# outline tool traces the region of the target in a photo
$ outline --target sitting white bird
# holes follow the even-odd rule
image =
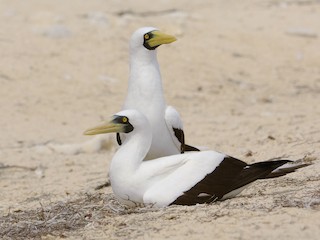
[[[87,130],[84,134],[88,135],[92,135],[115,132],[127,134],[121,146],[115,154],[112,160],[109,173],[112,189],[116,196],[124,203],[129,206],[146,205],[150,205],[158,207],[164,207],[172,204],[185,205],[193,205],[199,203],[209,203],[215,201],[233,197],[238,194],[246,187],[255,180],[272,177],[272,171],[285,164],[294,161],[288,160],[267,161],[251,164],[247,164],[240,160],[218,152],[212,151],[191,152],[187,153],[158,158],[151,161],[143,161],[151,146],[153,134],[151,125],[145,116],[136,110],[125,110],[114,115],[111,121],[96,127]],[[282,173],[278,171],[276,177],[281,176],[294,171],[298,168],[306,166],[306,164],[299,164],[294,166],[289,170],[287,169]]]
[[[172,107],[167,105],[164,97],[161,76],[159,66],[157,59],[157,47],[163,44],[168,44],[177,41],[175,37],[164,33],[153,27],[143,27],[134,32],[130,41],[130,71],[128,83],[128,90],[126,99],[123,106],[123,110],[128,109],[136,109],[145,115],[151,125],[152,139],[151,145],[146,155],[144,160],[152,159],[170,155],[182,153],[186,151],[199,151],[194,147],[185,144],[183,126],[179,113]],[[117,141],[120,146],[124,141],[125,135],[117,133]]]

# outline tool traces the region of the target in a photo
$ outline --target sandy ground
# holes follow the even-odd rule
[[[317,239],[320,235],[320,62],[320,2],[316,0],[247,0],[157,1],[55,0],[29,0],[2,0],[0,4],[0,43],[1,55],[0,74],[1,124],[0,147],[0,239],[34,238],[53,239],[61,238],[76,239],[265,239]],[[136,28],[152,25],[177,36],[178,42],[158,48],[158,54],[167,102],[177,108],[183,117],[186,137],[188,143],[212,148],[249,162],[259,161],[281,156],[295,160],[306,157],[313,165],[281,178],[256,182],[236,198],[215,204],[190,207],[174,206],[158,210],[145,208],[128,210],[116,202],[110,188],[94,191],[95,187],[106,180],[109,163],[116,148],[112,136],[103,140],[82,135],[83,131],[120,110],[126,94],[128,71],[128,39]]]

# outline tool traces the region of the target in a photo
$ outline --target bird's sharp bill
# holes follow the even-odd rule
[[[117,124],[112,122],[110,122],[103,124],[86,130],[83,135],[92,135],[103,134],[117,132],[122,132],[122,130],[123,126],[121,124]]]
[[[157,30],[152,32],[153,36],[153,37],[148,40],[148,43],[150,47],[154,47],[158,46],[162,44],[168,44],[173,42],[177,40],[174,36],[167,34],[164,33],[160,31]]]

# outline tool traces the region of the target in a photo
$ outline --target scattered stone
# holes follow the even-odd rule
[[[273,140],[275,140],[275,136],[274,138],[271,134],[270,136],[269,134],[268,139]]]
[[[314,31],[310,29],[300,28],[296,28],[298,29],[290,29],[286,31],[286,34],[289,35],[300,37],[313,38],[317,38],[318,36],[318,34]]]
[[[47,37],[54,38],[66,38],[71,36],[71,32],[66,26],[57,24],[58,25],[53,25],[46,28],[47,29],[42,30],[42,34]]]
[[[250,157],[253,156],[253,152],[250,150],[248,150],[245,154],[246,157]]]
[[[106,14],[102,12],[91,12],[86,15],[86,17],[89,21],[91,24],[96,25],[102,26],[106,26],[108,23],[109,22]]]

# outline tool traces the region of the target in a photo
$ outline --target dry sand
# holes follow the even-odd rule
[[[50,0],[2,0],[0,4],[0,47],[1,51],[0,88],[1,102],[0,171],[0,239],[34,238],[53,239],[61,238],[76,239],[265,239],[318,239],[320,235],[320,61],[320,2],[316,0],[244,0],[160,1]],[[95,192],[95,187],[105,181],[109,164],[115,150],[114,135],[103,140],[82,136],[83,131],[120,110],[126,94],[128,71],[128,40],[132,32],[140,26],[155,26],[178,37],[178,42],[158,48],[158,54],[167,102],[177,108],[183,117],[187,142],[221,151],[249,162],[259,161],[281,156],[293,159],[307,158],[313,165],[281,178],[256,182],[236,198],[210,205],[201,205],[192,207],[174,206],[158,210],[143,208],[131,210],[119,205],[115,200],[110,187]]]

